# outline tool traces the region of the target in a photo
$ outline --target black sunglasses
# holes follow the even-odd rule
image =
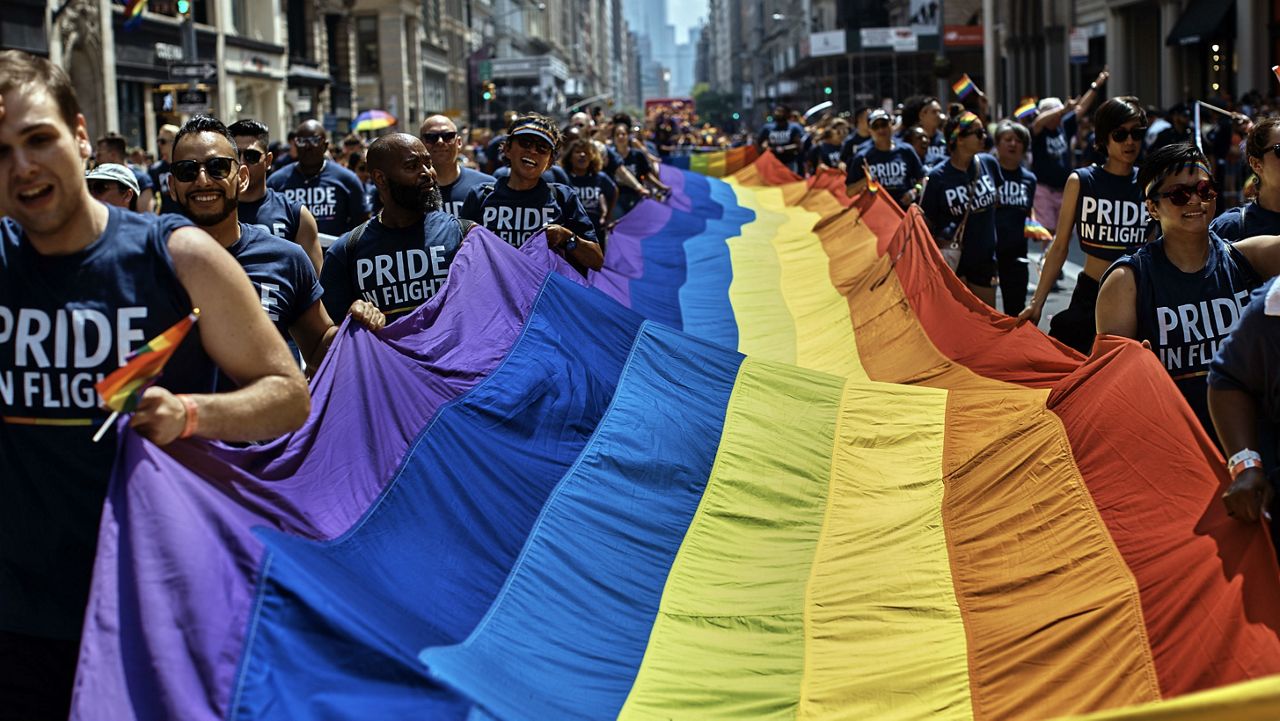
[[[116,181],[94,179],[86,182],[90,193],[94,196],[99,196],[113,189],[125,190],[126,186]]]
[[[239,150],[239,154],[242,161],[250,165],[259,163],[265,155],[263,152],[252,148],[248,148]]]
[[[542,141],[526,137],[518,137],[514,139],[516,144],[526,150],[536,152],[540,154],[548,154],[552,151],[552,147],[548,144]]]
[[[429,132],[421,134],[420,138],[425,145],[429,146],[441,141],[445,143],[450,143],[456,140],[458,133],[454,131],[448,132]]]
[[[1113,130],[1110,135],[1111,139],[1117,143],[1121,143],[1125,142],[1127,138],[1131,138],[1135,141],[1142,142],[1144,139],[1148,129],[1147,127],[1135,127],[1127,131],[1122,128]]]
[[[320,147],[327,140],[320,136],[295,136],[294,141],[293,142],[300,148]]]
[[[1280,144],[1277,144],[1270,147],[1269,150],[1278,158],[1280,158]],[[1265,151],[1259,156],[1265,155]]]
[[[170,171],[174,178],[181,182],[186,183],[195,182],[202,166],[210,179],[223,180],[230,176],[235,162],[235,158],[225,157],[214,157],[202,162],[191,160],[178,161],[171,164]]]
[[[1180,185],[1159,193],[1159,197],[1167,199],[1175,206],[1179,207],[1186,206],[1190,201],[1192,194],[1196,195],[1203,201],[1212,201],[1217,198],[1218,192],[1213,181],[1206,179],[1200,181],[1193,185]]]

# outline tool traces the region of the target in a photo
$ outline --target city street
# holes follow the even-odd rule
[[[1002,719],[1099,721],[1280,719],[1280,507],[1280,43],[1280,3],[1153,0],[8,0],[0,17],[0,563],[0,721],[371,721]]]

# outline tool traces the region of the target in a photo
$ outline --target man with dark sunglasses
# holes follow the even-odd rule
[[[207,232],[226,249],[244,269],[258,292],[262,307],[283,338],[293,338],[309,369],[318,367],[337,332],[337,327],[321,302],[323,292],[314,265],[300,247],[257,226],[240,222],[237,211],[241,193],[248,187],[249,169],[236,158],[236,144],[229,130],[215,118],[197,115],[185,124],[175,140],[170,191],[186,216]],[[365,304],[357,304],[350,309],[360,322],[373,329],[381,328],[385,320],[377,309]]]
[[[425,119],[420,128],[419,137],[430,156],[443,204],[443,210],[451,215],[459,216],[463,203],[471,189],[478,186],[495,182],[495,177],[463,166],[458,162],[458,156],[464,142],[452,120],[445,115],[432,115]]]
[[[111,163],[103,163],[86,173],[86,181],[91,197],[106,204],[130,210],[137,210],[138,185],[134,175],[131,170],[119,164]]]
[[[1162,147],[1147,157],[1137,179],[1150,217],[1159,223],[1160,237],[1114,262],[1102,277],[1096,308],[1096,332],[1124,336],[1143,341],[1153,350],[1211,437],[1213,428],[1207,405],[1207,379],[1210,362],[1239,320],[1252,291],[1265,279],[1280,273],[1280,236],[1259,236],[1230,245],[1208,229],[1218,194],[1207,158],[1191,143],[1179,143]]]
[[[269,130],[262,122],[246,119],[232,124],[229,129],[235,140],[241,164],[248,168],[249,184],[246,190],[240,195],[238,213],[241,222],[262,227],[272,234],[294,242],[304,250],[319,274],[323,255],[319,241],[316,220],[309,210],[299,202],[288,200],[284,195],[266,187],[267,172],[273,161],[273,154],[268,151]]]
[[[271,174],[266,183],[268,187],[281,193],[289,200],[298,202],[310,210],[316,221],[319,233],[334,238],[361,224],[370,216],[363,187],[355,173],[336,162],[330,162],[326,156],[328,141],[323,126],[315,120],[306,120],[295,129],[293,144],[298,161]],[[322,246],[327,245],[326,238],[321,237]]]

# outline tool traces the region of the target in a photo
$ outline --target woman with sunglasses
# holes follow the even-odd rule
[[[460,217],[483,226],[518,248],[537,232],[545,230],[548,247],[564,256],[579,272],[603,267],[603,254],[596,240],[594,227],[573,189],[563,184],[546,182],[542,174],[550,167],[560,136],[559,130],[551,119],[535,112],[516,117],[509,128],[501,148],[511,167],[509,175],[473,189],[464,201]]]
[[[607,239],[607,226],[610,211],[617,198],[618,189],[616,184],[602,171],[603,163],[602,157],[593,142],[586,138],[580,138],[571,142],[565,152],[562,163],[583,206],[595,227],[597,241],[604,247]]]
[[[1248,133],[1245,145],[1245,152],[1248,164],[1253,174],[1245,186],[1245,195],[1253,199],[1245,205],[1226,210],[1212,222],[1209,228],[1225,241],[1232,242],[1252,236],[1280,234],[1280,116],[1270,116],[1257,123]]]
[[[995,307],[997,274],[994,210],[999,169],[996,159],[983,151],[987,135],[977,115],[966,112],[948,122],[945,131],[948,141],[949,159],[935,167],[928,175],[920,205],[927,223],[934,236],[944,247],[959,248],[959,259],[955,271],[973,293],[990,306]]]
[[[1110,266],[1103,277],[1097,301],[1096,332],[1128,337],[1148,343],[1208,431],[1213,428],[1207,407],[1207,372],[1219,346],[1238,321],[1251,293],[1264,279],[1280,273],[1280,236],[1260,236],[1229,245],[1209,229],[1218,193],[1206,157],[1191,143],[1178,143],[1160,148],[1147,158],[1138,179],[1149,215],[1159,224],[1160,237]]]
[[[1100,279],[1111,263],[1141,247],[1147,241],[1149,220],[1137,179],[1136,163],[1147,129],[1147,117],[1136,96],[1108,99],[1095,113],[1096,140],[1099,152],[1106,155],[1106,164],[1077,169],[1067,178],[1054,239],[1046,254],[1032,301],[1018,316],[1020,321],[1039,322],[1043,306],[1066,260],[1073,232],[1078,235],[1086,260],[1082,272],[1078,275],[1068,308],[1054,315],[1051,321],[1049,335],[1084,354],[1090,353],[1095,335],[1094,319]]]

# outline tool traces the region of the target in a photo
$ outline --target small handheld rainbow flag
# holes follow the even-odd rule
[[[972,93],[977,89],[971,78],[965,73],[952,86],[953,93],[962,100]]]
[[[863,166],[865,176],[867,180],[866,189],[869,193],[874,194],[880,192],[882,186],[878,182],[874,176],[868,164],[864,159]]]
[[[1036,114],[1038,99],[1034,97],[1025,97],[1017,107],[1014,112],[1015,118],[1020,121],[1024,122]]]
[[[1052,235],[1048,230],[1033,217],[1028,217],[1025,222],[1024,227],[1024,237],[1029,240],[1034,240],[1042,242],[1050,242],[1053,240]]]
[[[113,411],[92,439],[97,442],[120,413],[132,412],[137,406],[144,391],[156,382],[164,367],[199,316],[200,310],[196,307],[190,314],[127,356],[126,363],[105,377],[94,386],[101,400],[102,407]]]
[[[124,11],[125,20],[123,27],[126,31],[130,31],[134,30],[141,25],[143,13],[147,5],[148,0],[129,0]]]

